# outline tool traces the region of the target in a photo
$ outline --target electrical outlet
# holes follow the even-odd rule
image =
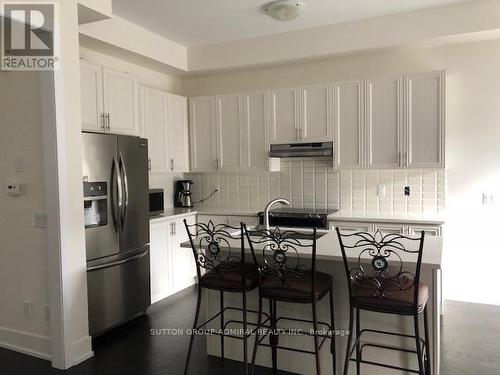
[[[24,158],[22,157],[17,157],[15,160],[15,171],[19,173],[23,172],[24,170]]]
[[[28,301],[24,301],[22,304],[22,315],[24,319],[31,320],[33,319],[33,306],[32,302]]]
[[[385,185],[383,185],[379,184],[378,186],[377,184],[377,197],[381,198],[384,197],[385,197],[386,193]]]
[[[406,196],[410,196],[410,188],[409,186],[405,186],[404,189],[404,195]]]
[[[482,196],[482,204],[487,206],[491,206],[494,205],[494,196],[491,194],[483,193]]]

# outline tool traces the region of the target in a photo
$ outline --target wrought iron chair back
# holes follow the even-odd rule
[[[391,297],[393,292],[413,290],[413,303],[416,309],[418,305],[418,286],[420,282],[420,277],[424,238],[425,234],[422,230],[420,237],[411,237],[399,234],[382,234],[379,230],[374,234],[364,232],[352,233],[342,233],[337,226],[336,230],[339,240],[344,262],[345,270],[347,276],[350,300],[352,301],[354,287],[359,287],[370,291],[370,297],[386,299]]]
[[[249,230],[244,224],[244,229],[249,246],[252,252],[253,259],[257,263],[260,278],[268,278],[281,281],[281,285],[285,287],[288,280],[297,280],[306,279],[316,272],[316,228],[309,238],[303,238],[304,235],[295,231],[282,231],[278,228],[271,230]],[[311,259],[308,260],[300,254],[307,253],[308,248],[311,254]],[[314,290],[314,277],[312,283],[312,293]],[[263,259],[258,261],[258,256]]]
[[[202,275],[202,270],[220,273],[226,271],[236,271],[241,268],[243,279],[243,286],[245,283],[245,258],[244,243],[243,224],[238,227],[222,224],[215,225],[211,220],[207,223],[198,223],[189,225],[186,220],[183,220],[188,234],[196,264],[198,278],[200,279]]]

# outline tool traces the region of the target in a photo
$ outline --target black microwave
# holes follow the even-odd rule
[[[149,192],[149,209],[150,215],[156,215],[163,214],[164,212],[164,190],[162,189],[150,189]]]

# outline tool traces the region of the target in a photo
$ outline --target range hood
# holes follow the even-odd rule
[[[283,144],[274,144],[270,146],[270,152],[268,156],[278,158],[305,157],[322,157],[333,156],[333,142],[318,142],[314,143],[305,143]]]

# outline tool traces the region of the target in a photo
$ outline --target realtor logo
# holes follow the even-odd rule
[[[2,36],[1,67],[5,70],[53,70],[57,68],[58,62],[57,50],[58,44],[58,4],[47,2],[21,2],[2,2]]]

